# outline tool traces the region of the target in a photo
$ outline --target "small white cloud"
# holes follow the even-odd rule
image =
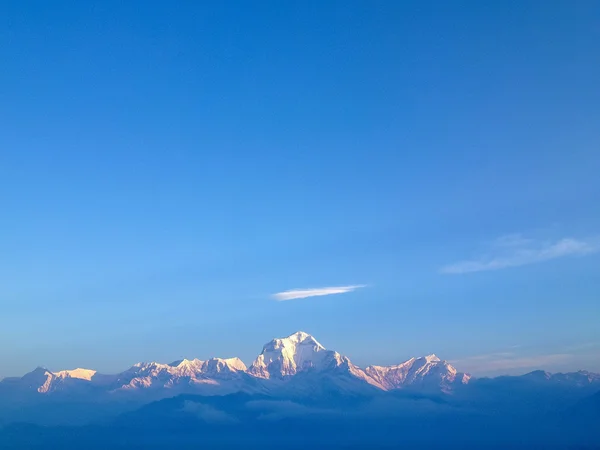
[[[341,294],[351,292],[357,289],[365,287],[365,285],[350,285],[348,286],[327,287],[304,289],[297,289],[280,292],[272,295],[273,298],[278,301],[284,301],[318,296],[322,296],[336,294]]]
[[[580,256],[600,251],[600,244],[596,241],[584,241],[571,238],[565,238],[552,242],[540,242],[530,239],[526,239],[519,235],[507,235],[493,241],[491,246],[494,250],[494,254],[470,260],[466,260],[445,266],[441,269],[441,273],[450,274],[461,274],[484,271],[495,270],[532,264],[568,256]]]

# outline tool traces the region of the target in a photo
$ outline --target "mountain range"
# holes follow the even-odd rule
[[[80,368],[54,372],[40,367],[21,377],[0,380],[0,449],[42,448],[199,448],[288,448],[453,448],[572,448],[598,448],[600,440],[600,374],[584,371],[553,374],[540,370],[519,376],[502,376],[494,378],[474,378],[434,355],[416,357],[395,365],[359,367],[338,352],[327,349],[308,333],[298,332],[268,342],[254,361],[247,367],[239,358],[184,359],[168,363],[148,362],[135,364],[119,374],[101,374],[94,370]]]
[[[8,378],[0,381],[0,391],[9,389],[13,392],[36,392],[40,394],[52,394],[73,392],[115,395],[140,391],[151,391],[156,395],[171,396],[180,392],[207,394],[225,394],[237,392],[256,393],[277,392],[287,388],[298,389],[298,384],[292,382],[300,379],[327,378],[341,389],[352,392],[367,392],[374,389],[384,391],[407,388],[415,388],[450,392],[457,385],[469,383],[470,375],[457,371],[453,366],[434,355],[413,358],[393,366],[369,366],[363,369],[352,363],[349,358],[324,347],[310,334],[299,331],[287,337],[274,339],[263,346],[262,351],[249,368],[238,358],[212,358],[207,360],[185,359],[169,363],[148,362],[138,363],[123,372],[113,375],[101,374],[94,370],[80,368],[55,372],[39,367],[22,377]]]

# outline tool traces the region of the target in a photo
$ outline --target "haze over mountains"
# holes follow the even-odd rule
[[[555,375],[541,370],[522,375],[475,379],[434,355],[412,358],[397,365],[359,367],[338,352],[327,349],[312,336],[302,331],[286,337],[274,339],[263,346],[262,351],[248,368],[239,358],[185,359],[168,363],[138,363],[118,374],[101,374],[92,369],[80,368],[53,372],[41,367],[21,377],[7,378],[0,383],[0,448],[41,448],[47,445],[64,448],[164,448],[195,448],[201,441],[206,448],[226,448],[246,445],[250,448],[279,448],[280,442],[289,440],[286,448],[309,446],[346,447],[360,442],[359,448],[393,445],[425,445],[429,447],[480,447],[500,442],[514,447],[517,442],[535,445],[549,442],[567,444],[600,444],[600,436],[593,424],[600,423],[600,374],[583,371]]]

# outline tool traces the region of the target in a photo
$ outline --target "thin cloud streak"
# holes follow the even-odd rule
[[[366,285],[350,285],[346,286],[340,286],[304,289],[297,289],[280,292],[272,295],[273,298],[278,301],[284,301],[320,296],[348,293],[360,288],[366,287]]]
[[[564,257],[573,256],[583,256],[600,251],[600,244],[596,241],[584,241],[571,238],[564,238],[554,242],[537,242],[530,239],[525,239],[518,235],[510,235],[496,239],[492,244],[495,254],[471,260],[466,260],[445,266],[439,271],[444,274],[463,274],[484,271],[496,270],[533,264]]]
[[[462,359],[451,361],[451,363],[470,373],[504,373],[517,371],[539,369],[546,369],[550,366],[559,366],[571,362],[575,356],[571,354],[561,353],[525,356],[520,356],[512,352],[499,352],[486,355],[473,356]]]

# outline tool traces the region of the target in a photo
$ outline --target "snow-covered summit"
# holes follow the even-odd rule
[[[229,372],[244,372],[248,369],[246,366],[239,358],[235,357],[233,358],[212,358],[206,361],[205,362],[202,368],[203,372],[207,374],[211,374]]]
[[[423,357],[427,362],[437,362],[441,361],[435,354],[431,354]]]
[[[327,377],[328,382],[343,388],[344,390],[361,391],[372,386],[383,389],[381,385],[371,378],[361,369],[355,365],[346,357],[333,350],[328,350],[311,335],[302,331],[298,331],[287,337],[274,339],[263,346],[263,350],[250,367],[247,372],[254,377],[267,380],[271,379],[288,380],[295,379],[294,376],[301,373]],[[314,390],[314,385],[306,385],[307,390]],[[293,388],[299,388],[296,384]]]
[[[59,378],[69,378],[80,379],[89,381],[93,378],[97,371],[93,370],[80,368],[77,368],[73,370],[64,370],[54,373],[55,376]]]
[[[274,339],[274,341],[279,341],[285,344],[290,344],[297,345],[301,344],[306,345],[313,345],[325,351],[325,349],[313,336],[303,331],[299,331],[285,338],[279,339]]]
[[[264,345],[261,353],[249,368],[248,372],[256,377],[265,378],[269,378],[273,377],[280,378],[293,375],[298,372],[310,369],[322,369],[335,358],[335,352],[327,350],[311,335],[301,331],[299,331],[287,337],[283,338],[276,338]]]
[[[37,368],[21,377],[17,377],[7,378],[1,381],[6,385],[8,385],[15,389],[29,391],[36,391],[44,394],[67,388],[80,381],[89,382],[96,372],[92,370],[78,368],[73,370],[65,370],[57,372],[53,372],[43,367],[37,367]]]

